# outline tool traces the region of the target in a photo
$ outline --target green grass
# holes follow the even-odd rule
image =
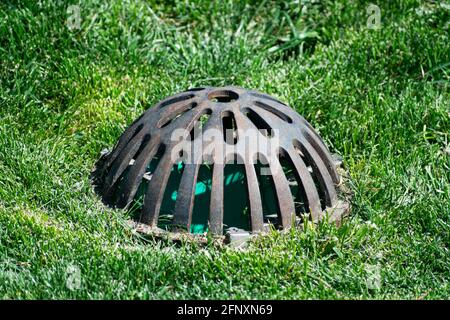
[[[366,28],[368,2],[362,1],[269,1],[131,1],[81,1],[81,29],[69,30],[66,25],[68,4],[61,1],[5,1],[0,4],[0,298],[83,298],[140,298],[144,299],[205,298],[259,298],[264,299],[333,298],[445,298],[450,296],[450,51],[450,6],[448,2],[422,1],[379,1],[382,27],[378,30]],[[252,88],[269,93],[290,104],[317,128],[332,151],[341,154],[351,178],[349,186],[353,192],[352,213],[340,229],[328,224],[263,237],[243,252],[225,248],[202,248],[190,243],[177,247],[170,243],[146,241],[126,227],[127,212],[105,208],[91,189],[88,176],[102,148],[111,148],[125,127],[141,113],[162,98],[189,87],[228,84]],[[65,284],[70,265],[78,267],[82,278],[79,288],[71,291]],[[379,269],[380,288],[366,285],[373,267]]]

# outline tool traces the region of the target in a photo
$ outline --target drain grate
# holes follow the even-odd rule
[[[151,227],[163,227],[172,231],[189,231],[193,233],[202,233],[208,230],[220,236],[225,229],[235,227],[254,232],[262,231],[270,223],[281,229],[289,227],[308,213],[313,221],[320,221],[328,208],[336,208],[338,201],[336,186],[341,182],[333,158],[323,141],[307,121],[287,105],[268,95],[254,91],[236,87],[208,88],[191,89],[165,99],[144,113],[127,128],[112,151],[102,156],[93,173],[94,188],[107,205],[120,208],[128,208],[135,213],[138,221]]]

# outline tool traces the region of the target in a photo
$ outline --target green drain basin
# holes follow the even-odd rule
[[[245,230],[250,230],[249,219],[249,209],[244,166],[240,164],[230,164],[225,166],[224,173],[224,232],[229,227],[235,227]],[[208,232],[209,205],[212,183],[212,173],[213,167],[209,165],[201,165],[199,170],[198,179],[195,188],[195,203],[192,216],[192,222],[190,228],[190,233],[197,234],[202,234]],[[158,227],[165,230],[170,231],[172,226],[172,218],[178,193],[178,189],[183,173],[183,163],[181,162],[173,166],[162,201],[160,217],[158,221]],[[263,210],[265,218],[275,224],[276,222],[278,209],[276,205],[275,196],[270,175],[259,175],[260,190],[263,204]],[[130,211],[135,216],[139,215],[143,205],[143,198],[147,189],[147,183],[143,182],[139,189]],[[153,172],[156,161],[150,164],[147,171]],[[296,185],[290,190],[295,193],[298,192]],[[259,170],[264,166],[259,165]]]

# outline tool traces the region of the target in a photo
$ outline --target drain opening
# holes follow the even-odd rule
[[[245,170],[245,165],[237,163],[230,163],[225,165],[224,170],[224,206],[223,215],[224,233],[230,228],[234,227],[245,230],[251,230],[250,225],[250,209],[249,205],[247,184]]]
[[[122,151],[125,146],[142,130],[144,126],[143,124],[139,124],[135,129],[134,126],[143,116],[142,114],[138,119],[134,121],[130,128],[132,131],[133,129],[131,137],[130,135],[123,134],[115,145],[113,153],[110,155],[109,160],[106,164],[105,167],[109,166],[113,160],[115,160],[118,155],[120,151]]]
[[[197,106],[197,102],[192,102],[194,103],[187,104],[187,105],[164,117],[158,122],[157,127],[159,128],[163,128],[167,126],[183,115],[191,110]]]
[[[191,130],[190,131],[188,139],[189,141],[193,141],[194,140],[202,134],[203,128],[206,124],[210,118],[212,111],[211,109],[206,109],[201,112],[201,113],[199,117],[195,120]]]
[[[123,134],[115,145],[114,150],[109,156],[109,159],[105,162],[104,167],[105,169],[111,165],[114,166],[115,161],[120,163],[118,158],[125,149],[130,142],[140,133],[144,126],[143,124],[139,124],[135,129],[133,125],[130,126],[130,130],[133,130],[131,136],[129,131],[129,134]],[[106,187],[108,187],[108,176],[110,176],[111,172],[115,173],[115,170],[111,170],[114,167],[111,167],[109,173],[105,176],[103,178],[106,185],[103,186],[104,192],[108,193]],[[98,173],[105,174],[104,169]]]
[[[178,189],[180,184],[183,173],[185,167],[183,162],[180,162],[172,167],[171,171],[163,197],[157,226],[162,229],[167,230],[171,230],[172,226],[173,218],[174,211],[178,193]]]
[[[168,99],[161,102],[159,108],[163,108],[166,106],[170,105],[183,101],[191,99],[196,95],[193,94],[185,94],[187,95],[182,95],[177,97],[171,98]]]
[[[124,183],[127,181],[128,175],[136,160],[142,153],[143,149],[144,149],[151,138],[150,134],[146,134],[142,140],[142,142],[139,147],[139,148],[130,161],[129,161],[128,165],[125,170],[122,174],[119,181],[116,182],[118,185],[115,192],[114,193],[114,202],[120,202],[120,200],[121,196],[124,191]],[[161,146],[161,152],[163,153],[165,148]]]
[[[224,233],[230,228],[234,227],[249,231],[250,229],[249,203],[246,178],[244,165],[232,163],[228,164],[224,167],[224,178],[223,182],[224,186]],[[200,165],[197,179],[195,187],[194,204],[192,214],[190,229],[190,233],[195,234],[202,234],[209,231],[209,210],[211,198],[213,165],[204,163]],[[181,164],[173,168],[167,185],[160,211],[158,223],[158,227],[167,230],[171,230],[175,206],[178,194],[178,189],[183,173],[184,164]],[[142,205],[142,201],[135,206]],[[146,190],[143,190],[144,195]]]
[[[237,143],[238,137],[237,127],[235,118],[233,112],[229,111],[225,111],[222,116],[222,121],[223,135],[224,141],[228,144],[233,145]]]
[[[265,161],[261,161],[260,157],[259,157],[254,165],[259,187],[261,198],[263,214],[263,219],[265,224],[271,224],[277,229],[281,227],[281,223],[280,210],[276,193],[275,189],[275,185],[271,173],[269,164]]]
[[[224,103],[229,103],[238,100],[239,96],[236,92],[229,90],[215,90],[217,91],[213,91],[208,94],[208,99],[213,102]]]
[[[246,178],[244,164],[227,164],[224,168],[224,233],[230,228],[234,227],[249,231],[250,227],[249,204]],[[195,191],[194,204],[190,229],[190,233],[197,234],[202,234],[209,231],[209,208],[211,196],[213,165],[207,164],[202,164],[199,168],[198,178],[195,187]],[[158,227],[165,230],[172,230],[173,215],[178,194],[178,189],[183,175],[184,163],[180,162],[179,164],[173,166],[164,194],[158,221]],[[143,182],[141,185],[133,205],[130,209],[133,217],[137,217],[143,205],[143,198],[147,189],[148,182]],[[234,195],[239,193],[239,198]]]
[[[258,93],[254,92],[251,92],[250,94],[255,97],[268,100],[271,101],[287,106],[286,104],[275,98],[269,95],[265,94]]]
[[[142,142],[138,150],[130,162],[130,165],[134,164],[134,163],[138,157],[142,154],[142,152],[149,142],[151,138],[151,136],[150,134],[146,134],[142,140]]]
[[[130,205],[129,214],[134,218],[140,217],[144,201],[144,197],[147,191],[149,182],[152,178],[153,174],[158,166],[159,163],[165,152],[165,145],[160,144],[155,155],[148,164],[144,174],[138,188],[132,201]],[[123,191],[122,187],[118,189],[117,195],[121,195],[122,191]],[[129,170],[134,164],[133,160],[131,164],[127,169]]]
[[[207,232],[208,230],[209,210],[211,193],[212,183],[212,179],[213,165],[205,164],[201,164],[199,168],[195,190],[194,207],[193,207],[191,224],[190,227],[190,232],[194,234],[201,234]]]
[[[249,108],[244,108],[243,111],[244,114],[254,125],[264,136],[269,138],[273,137],[274,133],[270,125],[256,112],[253,109]]]
[[[322,211],[323,209],[324,211],[327,205],[327,200],[326,193],[319,180],[319,174],[313,164],[312,161],[311,157],[305,152],[304,148],[299,141],[294,141],[294,148],[298,154],[299,154],[306,166],[309,172],[310,173],[319,196]]]
[[[140,133],[144,126],[143,124],[139,124],[134,131],[131,137],[126,141],[123,142],[125,143],[129,142],[134,138]]]
[[[280,150],[279,158],[281,166],[286,177],[288,181],[292,196],[293,196],[294,203],[296,215],[301,219],[301,214],[309,212],[309,205],[304,187],[292,161],[288,153],[284,150]]]
[[[134,162],[150,139],[150,135],[146,134],[142,139],[143,132],[141,129],[132,137],[130,141],[112,162],[111,166],[112,170],[105,176],[105,184],[103,187],[107,194],[106,200],[117,205],[117,201],[122,189],[123,180],[125,182],[130,167]],[[108,191],[112,189],[112,193]]]
[[[204,87],[193,87],[195,88],[190,88],[187,90],[185,91],[187,92],[191,92],[189,91],[193,92],[197,91],[201,91],[205,89]]]
[[[293,122],[291,118],[289,116],[282,112],[280,110],[269,105],[260,101],[255,101],[255,106],[256,106],[270,112],[282,120],[288,123],[292,123]]]

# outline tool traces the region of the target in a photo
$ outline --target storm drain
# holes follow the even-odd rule
[[[263,232],[271,225],[279,229],[285,229],[306,219],[318,222],[327,214],[335,219],[342,215],[342,207],[338,198],[337,186],[341,181],[336,169],[336,162],[320,137],[307,121],[287,105],[268,95],[255,91],[236,87],[208,88],[194,88],[164,99],[145,112],[125,130],[113,150],[100,158],[93,173],[93,181],[96,191],[108,206],[128,209],[136,221],[152,229],[199,234],[209,232],[215,235],[221,235],[228,230],[243,230],[249,232]]]

